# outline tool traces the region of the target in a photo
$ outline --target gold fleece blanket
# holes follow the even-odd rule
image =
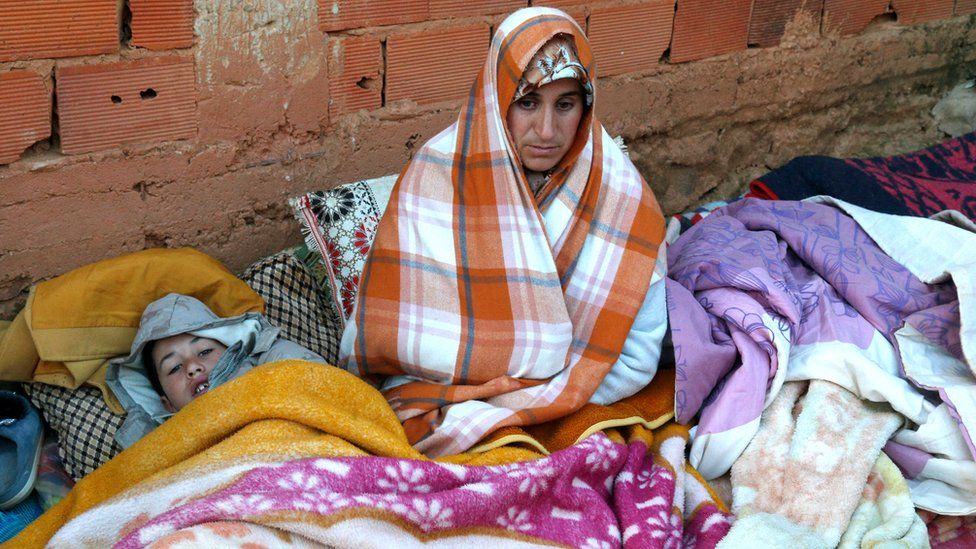
[[[182,472],[211,464],[217,467],[228,462],[272,461],[276,459],[318,456],[355,456],[372,455],[424,459],[407,441],[401,425],[381,394],[360,379],[337,368],[303,361],[284,361],[259,366],[246,375],[199,397],[153,432],[80,481],[64,499],[34,522],[12,542],[16,546],[43,546],[64,523],[114,496],[154,476],[160,481],[179,476]]]
[[[43,546],[68,521],[132,488],[151,490],[154,486],[176,482],[190,471],[196,476],[234,464],[244,468],[304,457],[348,457],[369,455],[422,460],[427,459],[409,444],[402,426],[382,395],[364,381],[338,368],[302,361],[284,361],[265,365],[196,399],[180,412],[146,437],[79,482],[66,498],[32,524],[11,543],[17,546]],[[543,457],[540,453],[511,445],[497,447],[479,454],[464,454],[443,460],[468,465],[494,465]],[[665,375],[660,383],[652,383],[647,392],[673,394],[673,382]],[[661,410],[644,409],[640,414],[649,417]],[[631,424],[648,424],[647,418],[634,420]]]
[[[149,303],[170,293],[190,295],[207,304],[218,316],[227,317],[253,311],[264,312],[264,303],[261,297],[219,262],[203,253],[189,248],[144,250],[84,266],[32,287],[25,307],[12,322],[0,322],[0,381],[35,381],[74,389],[87,382],[102,389],[110,406],[119,414],[123,411],[104,386],[105,365],[108,359],[128,353],[144,310]]]

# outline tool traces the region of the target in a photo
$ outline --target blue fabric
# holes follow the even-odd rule
[[[0,390],[0,507],[6,507],[17,501],[31,490],[35,478],[43,432],[43,425],[38,412],[24,396],[12,391]]]
[[[910,210],[880,186],[875,178],[853,166],[844,160],[825,156],[805,156],[796,158],[783,166],[758,178],[763,183],[774,193],[779,200],[799,200],[818,195],[828,195],[879,212],[900,215],[911,215]]]
[[[34,494],[33,493],[28,497],[10,509],[5,511],[0,511],[0,543],[5,542],[15,536],[34,520],[42,514],[42,510]]]

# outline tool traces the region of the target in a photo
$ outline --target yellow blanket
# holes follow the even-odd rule
[[[337,368],[303,361],[287,361],[260,366],[241,378],[228,383],[195,399],[178,414],[131,447],[80,481],[64,500],[43,515],[12,541],[12,545],[42,547],[64,523],[100,503],[154,476],[153,480],[163,482],[186,471],[210,464],[220,465],[230,461],[239,463],[314,456],[351,456],[372,455],[424,459],[407,441],[400,423],[380,393],[358,378]]]
[[[362,380],[338,368],[302,361],[282,361],[261,366],[241,377],[201,396],[149,435],[79,482],[66,498],[42,516],[11,542],[14,546],[41,547],[68,521],[124,492],[138,493],[205,477],[207,472],[225,469],[231,464],[245,469],[305,457],[349,457],[367,455],[427,460],[409,444],[402,426],[382,395]],[[442,461],[472,465],[493,465],[540,458],[542,453],[515,446],[500,446],[482,453],[453,456]],[[673,391],[673,382],[666,376],[654,391],[662,393]],[[139,517],[118,517],[123,524]]]
[[[104,384],[105,366],[108,359],[128,353],[143,311],[149,303],[169,293],[190,295],[204,302],[219,316],[233,316],[251,311],[263,312],[264,304],[261,297],[215,259],[193,249],[150,249],[91,264],[39,284],[32,288],[26,305],[13,322],[0,324],[0,381],[34,381],[76,389],[85,382],[100,387],[114,411],[121,413],[122,409],[109,394]]]

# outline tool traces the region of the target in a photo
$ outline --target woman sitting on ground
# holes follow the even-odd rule
[[[594,64],[587,39],[574,20],[560,10],[528,7],[509,16],[494,35],[487,60],[456,123],[429,141],[409,162],[395,187],[363,273],[359,300],[341,341],[342,361],[349,370],[377,382],[403,423],[411,443],[432,457],[464,451],[500,427],[537,424],[567,415],[589,402],[606,405],[633,394],[648,384],[655,373],[666,322],[663,282],[664,262],[657,259],[665,228],[659,206],[638,172],[593,116],[596,86]]]

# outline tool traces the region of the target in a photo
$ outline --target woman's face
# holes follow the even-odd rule
[[[558,80],[542,86],[514,102],[509,108],[507,116],[507,126],[515,145],[516,150],[525,169],[538,172],[544,172],[556,166],[572,146],[584,109],[585,101],[582,88],[577,80],[567,78]]]

